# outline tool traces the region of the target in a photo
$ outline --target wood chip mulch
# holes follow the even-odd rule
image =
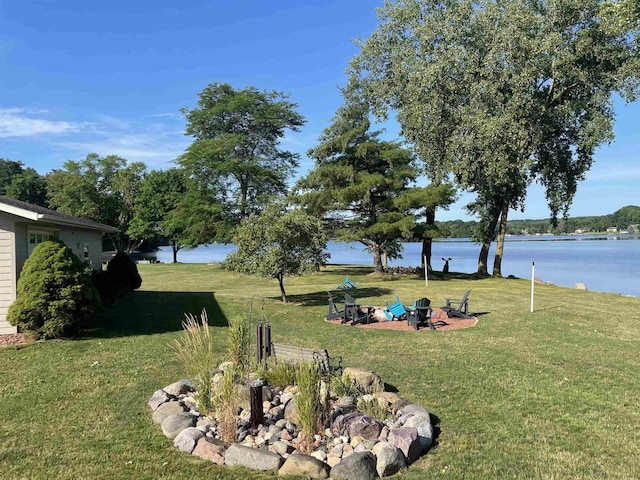
[[[449,318],[445,312],[439,308],[433,308],[432,321],[437,331],[444,331],[455,330],[473,327],[477,324],[477,318],[465,319]],[[368,324],[359,324],[355,326],[358,328],[386,329],[404,331],[415,331],[411,325],[406,321],[388,321],[383,313],[384,307],[375,307],[375,311],[372,317],[372,321]],[[328,321],[337,325],[343,325],[350,326],[350,323],[342,324],[340,319]],[[429,327],[425,325],[420,327],[419,331],[431,331]]]

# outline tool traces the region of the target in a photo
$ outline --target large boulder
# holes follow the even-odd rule
[[[372,451],[376,458],[376,469],[379,476],[384,477],[396,474],[397,472],[406,467],[406,462],[405,457],[401,450],[388,442],[379,442],[374,446]]]
[[[416,429],[418,434],[418,439],[420,443],[422,450],[426,450],[432,445],[433,437],[433,428],[431,423],[428,418],[421,416],[414,415],[408,419],[404,425],[404,427],[411,427]]]
[[[174,396],[178,396],[195,390],[194,384],[192,380],[188,379],[183,379],[178,381],[164,387],[163,390],[170,395]]]
[[[376,373],[370,370],[352,367],[348,367],[343,370],[343,375],[349,377],[360,391],[366,393],[371,393],[381,391],[384,389],[384,384],[380,376]]]
[[[374,480],[378,478],[378,474],[376,468],[376,457],[370,452],[356,452],[344,458],[337,464],[331,468],[330,477],[335,480]]]
[[[418,459],[422,450],[418,436],[418,431],[414,428],[408,427],[394,428],[389,432],[388,441],[390,443],[401,450],[407,460],[408,463],[411,463]]]
[[[329,477],[329,468],[327,464],[309,455],[297,454],[293,454],[287,458],[285,462],[278,472],[278,475],[287,475],[298,476],[312,479],[323,480]]]
[[[174,439],[174,446],[178,448],[181,451],[188,453],[192,453],[197,444],[200,439],[204,437],[204,433],[199,429],[195,427],[188,427],[180,432]]]
[[[361,437],[367,440],[374,440],[378,438],[382,430],[383,426],[381,422],[360,412],[351,412],[337,417],[334,422],[331,431],[336,436],[344,435],[350,438],[357,437]]]
[[[218,465],[223,465],[225,461],[224,455],[225,449],[224,445],[218,440],[209,439],[205,437],[199,439],[192,453],[194,455],[205,460],[208,460]]]
[[[154,392],[152,396],[148,402],[148,406],[154,411],[162,404],[167,402],[171,400],[172,396],[165,391],[161,389]]]
[[[183,413],[185,410],[184,406],[178,401],[172,401],[161,404],[153,413],[152,417],[152,421],[157,424],[162,424],[165,419],[170,416],[176,414]]]
[[[240,466],[255,470],[268,471],[272,471],[277,472],[281,465],[283,459],[278,454],[249,447],[233,444],[227,450],[225,456],[225,464],[229,466]]]
[[[161,425],[163,433],[166,437],[172,440],[176,438],[181,431],[187,428],[195,426],[195,417],[187,412],[183,412],[166,417]]]

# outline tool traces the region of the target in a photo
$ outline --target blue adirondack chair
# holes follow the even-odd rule
[[[349,277],[347,276],[344,281],[337,286],[337,289],[355,289],[358,284],[357,280],[355,283],[350,281]]]
[[[387,301],[386,303],[387,307],[385,308],[384,313],[386,317],[389,321],[398,320],[407,320],[407,312],[404,306],[397,295],[396,297],[396,302],[390,305]]]

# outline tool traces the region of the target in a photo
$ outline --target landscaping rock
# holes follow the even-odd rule
[[[286,403],[284,411],[284,419],[292,423],[297,424],[299,420],[298,415],[298,411],[295,396]]]
[[[171,400],[172,397],[166,392],[161,389],[154,392],[148,403],[148,407],[149,406],[153,412],[162,404]]]
[[[423,451],[428,449],[431,446],[433,438],[433,430],[431,422],[423,416],[411,416],[404,425],[406,427],[412,427],[416,429],[418,434],[418,438],[421,447]]]
[[[174,396],[178,396],[182,394],[185,394],[190,391],[194,391],[194,385],[192,380],[186,379],[182,379],[167,386],[162,389],[170,395]]]
[[[397,412],[406,406],[412,404],[408,399],[400,398],[402,399],[398,400],[391,405],[391,409],[392,413],[396,414]]]
[[[410,404],[405,406],[401,409],[402,415],[409,414],[417,416],[421,416],[425,418],[430,421],[430,417],[429,413],[424,406],[416,404]]]
[[[393,475],[402,469],[406,467],[406,462],[405,457],[401,450],[388,442],[379,442],[373,447],[372,451],[376,458],[376,469],[379,476],[382,477]]]
[[[579,282],[575,284],[575,289],[587,291],[587,287],[585,283]]]
[[[181,451],[188,453],[192,453],[196,445],[200,439],[204,437],[204,433],[199,429],[195,427],[190,427],[183,430],[175,437],[174,442],[174,446],[176,447]]]
[[[357,411],[338,416],[335,420],[332,427],[332,432],[335,436],[346,435],[352,438],[358,436],[364,439],[377,439],[382,431],[383,426],[379,421],[360,412]]]
[[[157,424],[162,424],[165,419],[169,416],[184,412],[185,410],[184,406],[180,402],[176,401],[170,401],[172,402],[167,402],[160,405],[158,407],[154,412],[152,416],[152,421]]]
[[[278,472],[278,475],[284,475],[303,476],[307,478],[322,480],[329,477],[329,468],[327,464],[309,455],[297,454],[293,454],[287,458],[285,462]]]
[[[195,426],[195,417],[186,411],[178,414],[171,415],[164,419],[162,423],[162,430],[164,435],[171,440],[175,439],[181,431],[187,428]]]
[[[419,457],[422,450],[418,437],[418,433],[415,428],[407,427],[403,427],[397,428],[391,430],[388,437],[388,442],[401,450],[409,464],[414,462]]]
[[[192,452],[192,454],[206,460],[208,460],[218,465],[223,465],[225,460],[224,455],[225,449],[223,443],[217,440],[205,438],[200,438],[197,442],[196,446]]]
[[[384,384],[380,376],[376,373],[370,370],[360,368],[348,367],[343,370],[343,375],[348,376],[356,385],[360,391],[371,393],[378,391],[382,391]]]
[[[374,480],[378,478],[376,467],[376,457],[370,452],[362,452],[360,453],[355,453],[341,460],[338,464],[331,468],[330,475],[333,480]]]
[[[268,471],[278,471],[283,460],[280,455],[268,451],[260,450],[249,447],[232,444],[227,450],[225,456],[225,464],[231,466],[240,466],[255,470]]]

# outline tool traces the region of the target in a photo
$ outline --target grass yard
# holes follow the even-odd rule
[[[263,295],[265,316],[271,321],[274,341],[309,347],[326,347],[332,355],[343,355],[343,365],[373,369],[404,396],[425,406],[438,420],[439,434],[436,447],[396,478],[541,479],[640,479],[640,354],[640,299],[537,285],[535,313],[529,313],[530,282],[525,280],[481,279],[452,275],[444,279],[430,279],[428,290],[418,278],[390,280],[368,275],[370,268],[333,266],[315,275],[284,280],[291,304],[281,304],[277,282],[227,273],[212,265],[139,265],[143,288],[123,298],[117,306],[102,310],[94,329],[78,339],[0,348],[0,479],[193,479],[274,478],[267,474],[215,466],[176,450],[152,421],[146,404],[153,391],[185,376],[167,344],[179,335],[184,312],[198,313],[206,307],[218,351],[222,356],[228,318],[247,312],[250,294]],[[327,292],[347,276],[360,283],[353,294],[361,304],[383,305],[398,295],[406,304],[426,294],[435,306],[442,306],[444,297],[458,297],[471,288],[470,310],[480,313],[477,327],[449,332],[402,332],[333,325],[322,320],[327,310]],[[261,301],[254,301],[254,320],[260,317]]]

